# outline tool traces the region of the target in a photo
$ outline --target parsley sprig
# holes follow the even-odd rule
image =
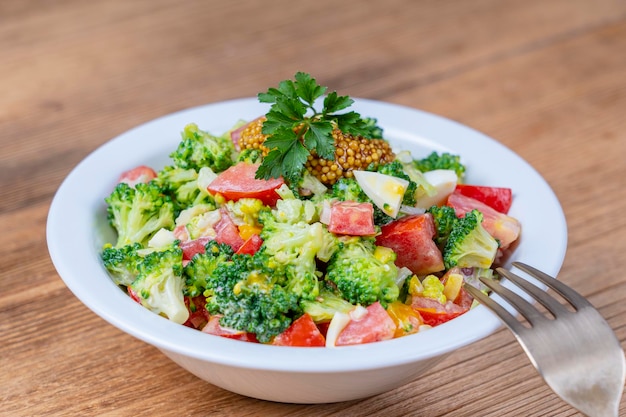
[[[283,177],[292,182],[296,182],[301,178],[308,155],[314,150],[319,157],[329,160],[335,160],[335,147],[332,132],[335,127],[346,133],[364,136],[371,132],[371,126],[357,113],[353,111],[339,113],[352,105],[354,101],[349,96],[340,96],[334,91],[324,97],[322,110],[318,111],[314,106],[317,100],[326,94],[327,88],[317,84],[316,80],[306,73],[297,72],[294,80],[287,80],[280,82],[277,88],[269,88],[267,92],[258,94],[259,102],[272,103],[261,132],[268,136],[264,144],[270,151],[264,158],[256,174],[257,178],[265,179]]]

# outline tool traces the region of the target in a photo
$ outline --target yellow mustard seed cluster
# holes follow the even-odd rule
[[[335,145],[335,159],[332,161],[320,158],[313,152],[308,157],[305,167],[310,172],[323,183],[327,185],[332,185],[339,179],[343,177],[349,178],[353,175],[352,170],[364,170],[373,163],[375,165],[387,163],[393,161],[395,157],[388,142],[382,139],[369,139],[344,133],[338,129],[334,129],[332,133]]]
[[[352,170],[364,170],[373,163],[376,165],[390,162],[394,160],[395,156],[388,142],[383,139],[369,139],[345,133],[335,128],[332,133],[335,146],[335,160],[328,160],[321,158],[313,151],[308,157],[305,168],[324,184],[330,186],[343,177],[349,178],[353,175]],[[249,148],[261,149],[264,156],[270,151],[263,144],[267,136],[260,132],[265,119],[260,118],[249,125],[242,131],[239,144],[241,150]]]
[[[250,148],[257,149],[261,149],[265,157],[268,153],[269,149],[262,145],[267,137],[268,136],[262,133],[262,126],[266,119],[264,118],[259,118],[250,123],[241,133],[238,143],[241,150]]]

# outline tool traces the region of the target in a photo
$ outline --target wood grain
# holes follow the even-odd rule
[[[161,415],[184,416],[363,416],[578,416],[549,390],[531,366],[511,334],[502,330],[451,355],[422,378],[394,391],[360,401],[319,405],[278,404],[241,397],[210,385],[180,369],[157,350],[117,330],[89,311],[65,288],[46,254],[45,223],[50,202],[61,181],[82,158],[114,136],[152,118],[199,104],[253,95],[302,69],[311,73],[323,84],[342,93],[416,107],[465,123],[499,140],[531,163],[546,179],[559,197],[568,221],[569,244],[561,278],[592,300],[626,346],[626,279],[622,269],[626,243],[626,188],[626,2],[615,0],[457,0],[315,1],[149,1],[5,0],[0,3],[0,225],[0,416],[125,416]],[[626,416],[626,402],[622,400],[621,412]]]

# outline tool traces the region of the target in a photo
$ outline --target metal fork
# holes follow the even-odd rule
[[[481,282],[513,307],[525,318],[527,323],[519,320],[501,305],[473,286],[465,284],[466,288],[474,298],[494,312],[513,333],[534,366],[553,391],[566,402],[589,417],[618,416],[620,402],[626,378],[626,360],[618,339],[608,324],[596,309],[580,294],[556,279],[526,264],[514,262],[514,266],[551,288],[570,304],[574,311],[568,308],[546,292],[517,275],[503,268],[498,268],[497,272],[514,283],[546,308],[553,318],[541,312],[519,295],[494,280],[481,278]]]

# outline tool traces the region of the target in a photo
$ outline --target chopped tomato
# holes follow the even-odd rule
[[[396,301],[389,304],[387,308],[387,312],[396,325],[396,330],[393,337],[400,337],[419,332],[419,327],[423,324],[423,320],[419,312],[410,306],[399,301]]]
[[[157,177],[157,173],[153,169],[147,166],[142,165],[129,170],[122,173],[118,179],[118,183],[126,183],[132,187],[139,183],[146,183]]]
[[[206,326],[201,330],[204,332],[210,334],[233,339],[250,342],[258,342],[256,336],[252,333],[250,333],[221,326],[220,322],[222,315],[215,315],[211,316]]]
[[[210,316],[207,311],[205,306],[206,300],[204,296],[201,295],[193,298],[188,297],[184,297],[185,304],[190,312],[188,320],[184,324],[185,326],[190,327],[197,329],[201,329],[208,323]]]
[[[376,244],[390,248],[397,254],[395,264],[399,267],[408,267],[414,274],[424,275],[444,270],[443,256],[433,240],[436,230],[431,213],[416,215],[409,215],[382,226],[380,235],[376,237]]]
[[[331,205],[328,229],[332,233],[348,235],[363,236],[372,235],[376,233],[373,217],[374,210],[372,203],[359,203],[351,201],[338,201]]]
[[[501,213],[507,214],[512,204],[512,190],[509,188],[499,187],[481,186],[465,184],[457,184],[455,191],[456,191],[465,196],[473,198],[491,207]]]
[[[224,207],[220,209],[221,216],[220,220],[215,224],[214,229],[216,233],[215,240],[219,243],[224,243],[229,245],[236,253],[244,243],[244,241],[239,234],[239,230],[231,218],[228,212]]]
[[[340,346],[360,344],[392,339],[396,330],[396,326],[393,320],[379,302],[375,302],[366,308],[366,314],[357,319],[352,319],[341,332],[336,341],[335,345]]]
[[[317,323],[316,324],[321,334],[326,338],[330,324],[330,321]]]
[[[285,331],[274,338],[272,344],[276,345],[285,346],[312,347],[325,347],[325,339],[318,328],[313,321],[310,315],[306,313],[293,322]]]
[[[258,164],[251,164],[244,162],[240,162],[219,174],[207,187],[208,192],[214,195],[219,193],[227,200],[238,200],[242,198],[256,198],[262,201],[265,205],[274,206],[279,198],[276,190],[285,183],[282,177],[265,180],[255,178],[256,172],[259,166]]]
[[[201,253],[205,253],[205,247],[207,243],[212,239],[208,237],[201,237],[196,239],[182,242],[181,241],[179,245],[183,252],[183,260],[191,260],[196,254]]]
[[[475,208],[483,214],[483,220],[482,225],[493,237],[499,241],[501,249],[505,249],[518,238],[521,232],[521,225],[518,220],[506,214],[497,211],[486,204],[473,198],[464,195],[459,192],[455,191],[448,198],[447,205],[453,207],[457,216],[462,217]]]
[[[252,255],[258,251],[262,247],[263,241],[258,234],[253,234],[246,240],[244,242],[240,248],[235,252],[238,254],[248,254]]]

